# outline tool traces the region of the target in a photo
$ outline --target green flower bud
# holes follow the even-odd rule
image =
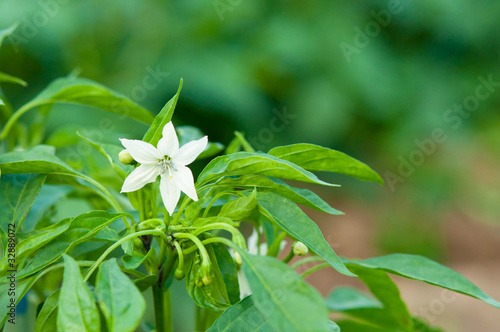
[[[124,164],[126,165],[131,164],[133,164],[135,161],[130,154],[126,149],[123,149],[119,154],[119,161]]]
[[[181,268],[177,268],[175,271],[174,276],[176,279],[180,281],[181,280],[184,278],[185,274],[184,270]]]
[[[204,285],[208,286],[211,282],[212,281],[210,277],[211,276],[206,275],[202,277],[202,281]]]
[[[235,250],[234,255],[235,262],[236,264],[238,269],[240,268],[242,264],[242,260],[241,255],[237,252]]]
[[[161,228],[165,229],[164,225],[162,221],[158,219],[154,219],[152,220],[148,220],[140,223],[137,228],[140,231],[144,230],[157,229],[161,229]]]
[[[142,240],[139,238],[137,237],[133,239],[133,245],[135,249],[139,249],[139,250],[143,248],[144,245]]]
[[[308,249],[306,245],[303,243],[299,241],[297,241],[293,243],[293,253],[296,255],[300,256],[304,256],[308,253]]]

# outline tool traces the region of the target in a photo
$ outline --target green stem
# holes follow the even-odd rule
[[[165,312],[163,297],[163,292],[160,285],[157,284],[152,287],[152,291],[154,306],[155,322],[156,328],[154,329],[158,332],[167,332],[166,328],[164,316],[164,310]]]
[[[39,106],[47,103],[49,102],[31,101],[23,106],[10,117],[4,127],[2,133],[1,131],[0,140],[2,140],[6,138],[11,128],[22,115],[31,109],[37,106]]]
[[[300,260],[291,265],[291,268],[294,269],[304,264],[306,264],[312,262],[324,261],[324,259],[322,257],[318,256],[312,256]]]
[[[186,196],[183,200],[183,201],[177,212],[171,223],[173,225],[177,224],[181,217],[184,210],[188,204],[191,199],[190,198]]]
[[[282,261],[283,262],[286,264],[290,262],[293,258],[295,255],[293,249],[293,247],[292,247],[289,253]]]
[[[233,242],[225,238],[219,237],[216,237],[212,238],[206,239],[201,242],[204,246],[205,245],[212,243],[221,243],[226,245],[234,249],[235,251],[236,252],[242,248],[239,247]],[[195,244],[194,246],[188,248],[183,251],[184,254],[187,255],[195,251],[198,248]]]
[[[175,247],[176,248],[179,259],[179,261],[178,268],[182,269],[184,265],[184,255],[182,249],[180,245],[177,241],[174,241],[173,244]]]
[[[220,229],[225,230],[231,233],[233,237],[233,241],[236,242],[235,239],[236,238],[238,242],[237,245],[238,245],[244,249],[246,249],[246,242],[243,236],[239,231],[239,230],[232,226],[228,224],[224,223],[214,223],[212,224],[206,225],[201,227],[197,229],[193,232],[194,235],[198,235],[204,232],[215,229]]]
[[[302,278],[304,278],[313,273],[323,268],[331,266],[329,263],[321,263],[323,264],[319,264],[306,271],[302,274],[301,275]]]
[[[286,236],[287,234],[286,232],[282,232],[277,236],[269,248],[267,255],[268,256],[276,257],[278,254],[283,240]]]
[[[162,237],[168,244],[169,240],[168,238],[163,232],[156,230],[145,230],[128,235],[119,240],[108,248],[98,259],[92,266],[85,277],[83,281],[87,281],[92,274],[102,261],[115,249],[125,242],[136,237],[152,234],[152,235],[156,235]]]
[[[162,286],[162,288],[164,288],[165,282],[169,277],[177,260],[177,253],[167,248],[167,258],[164,264],[161,269],[161,273],[160,277],[159,282]]]
[[[242,146],[246,152],[255,153],[255,150],[245,138],[243,134],[237,131],[234,132],[234,133],[236,137],[240,140]]]
[[[175,239],[182,239],[182,238],[191,240],[198,248],[199,251],[202,259],[202,266],[209,266],[210,264],[210,259],[208,253],[206,249],[200,240],[195,235],[188,233],[176,233],[172,235]]]

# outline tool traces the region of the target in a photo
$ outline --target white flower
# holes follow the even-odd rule
[[[138,190],[147,184],[155,181],[158,175],[160,175],[160,191],[163,202],[170,215],[172,215],[179,200],[181,191],[196,202],[198,199],[191,170],[186,165],[191,164],[206,147],[208,142],[207,136],[195,141],[192,141],[179,148],[179,142],[172,121],[165,125],[162,132],[163,136],[158,143],[157,148],[146,142],[138,140],[120,139],[120,141],[134,159],[136,161],[141,164],[126,178],[122,187],[121,192],[130,192]]]

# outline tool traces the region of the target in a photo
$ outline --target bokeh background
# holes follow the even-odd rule
[[[0,51],[0,70],[24,79],[30,86],[1,85],[16,109],[28,101],[54,79],[76,72],[128,96],[155,114],[174,93],[182,76],[184,84],[174,119],[176,125],[188,124],[200,127],[213,140],[227,145],[236,129],[242,131],[259,150],[266,151],[273,146],[298,142],[314,143],[343,151],[373,167],[387,181],[385,186],[325,174],[322,178],[342,184],[342,188],[330,190],[314,188],[334,206],[345,212],[346,216],[326,216],[308,211],[320,225],[330,243],[340,255],[363,258],[386,253],[401,252],[425,255],[458,270],[495,298],[500,299],[498,280],[500,273],[500,82],[499,62],[500,38],[498,23],[500,2],[492,0],[468,1],[329,1],[197,0],[155,1],[109,0],[105,1],[51,0],[32,1],[0,0],[0,30],[18,21],[20,26]],[[414,313],[450,331],[499,331],[500,323],[498,312],[484,303],[458,296],[442,310],[435,304],[442,294],[431,286],[397,280]],[[95,128],[103,112],[81,107],[55,107],[49,118],[46,138],[80,128]],[[322,271],[307,278],[326,295],[337,284],[350,282],[333,271]],[[144,125],[117,117],[114,121],[118,133],[103,139],[116,143],[117,136],[140,137],[146,129]],[[66,198],[58,212],[61,216],[85,210],[86,204]],[[190,305],[179,288],[179,309]],[[187,322],[178,325],[179,331],[190,330]],[[422,307],[432,312],[426,318]]]

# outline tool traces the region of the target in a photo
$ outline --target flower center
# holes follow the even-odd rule
[[[159,160],[158,164],[156,165],[160,167],[160,173],[161,175],[165,174],[168,170],[169,174],[169,178],[172,179],[172,170],[176,171],[175,170],[175,168],[171,158],[168,156],[164,156],[164,159]]]

